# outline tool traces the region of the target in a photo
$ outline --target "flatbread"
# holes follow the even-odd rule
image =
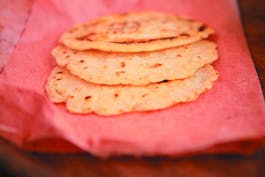
[[[190,76],[201,67],[214,61],[219,57],[216,50],[216,44],[209,41],[204,40],[189,45],[151,52],[131,53],[108,53],[94,50],[82,51],[74,51],[63,46],[59,46],[54,49],[52,53],[55,58],[58,65],[62,67],[66,67],[71,73],[87,81],[98,84],[113,85],[121,84],[128,85],[146,85],[150,83],[160,82],[166,80],[184,79]]]
[[[106,51],[119,52],[132,52],[151,51],[184,45],[195,42],[208,37],[209,35],[214,33],[213,29],[202,23],[189,19],[183,17],[154,12],[136,12],[132,13],[125,13],[103,17],[74,27],[62,35],[60,41],[65,45],[70,48],[78,50],[95,49]]]
[[[145,86],[108,86],[92,84],[85,81],[71,74],[65,69],[56,66],[52,71],[46,86],[46,90],[50,100],[53,102],[58,103],[66,102],[66,106],[69,111],[73,113],[81,113],[81,114],[93,112],[100,115],[115,115],[135,111],[147,111],[156,110],[168,107],[180,102],[186,102],[194,100],[201,94],[212,87],[213,83],[218,77],[217,70],[216,72],[212,66],[208,65],[202,68],[201,68],[193,75],[190,78],[182,80],[177,80],[152,84]]]

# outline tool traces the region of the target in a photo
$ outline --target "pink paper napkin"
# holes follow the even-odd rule
[[[24,26],[27,20],[27,18],[29,14],[30,8],[33,2],[33,0],[13,0],[12,2],[10,1],[0,1],[0,72],[2,71],[4,66],[9,58],[10,55],[15,45],[19,39]]]
[[[131,0],[127,1],[119,0],[67,0],[63,1],[57,0],[37,0],[34,4],[25,30],[4,71],[0,76],[0,135],[23,148],[35,151],[56,152],[65,152],[86,151],[96,155],[104,156],[118,154],[141,155],[178,155],[203,151],[219,144],[252,139],[263,139],[265,135],[265,108],[261,90],[255,70],[245,40],[240,21],[236,0],[225,0],[212,2],[211,0]],[[77,115],[69,114],[65,109],[64,105],[53,104],[48,99],[44,89],[47,78],[51,70],[56,65],[50,51],[57,45],[58,39],[61,33],[77,23],[86,21],[104,15],[120,12],[149,10],[172,13],[182,15],[202,21],[208,24],[216,30],[216,35],[211,39],[218,43],[219,59],[213,66],[220,72],[220,77],[211,90],[200,96],[198,100],[190,103],[180,104],[161,111],[134,113],[109,117],[101,117],[93,114],[85,115]]]

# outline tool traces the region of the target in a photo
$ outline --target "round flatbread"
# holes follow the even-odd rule
[[[209,35],[214,33],[214,30],[203,23],[177,16],[154,12],[136,12],[134,13],[125,13],[103,17],[74,27],[62,35],[60,41],[65,45],[70,48],[78,50],[95,49],[106,51],[121,52],[132,52],[151,51],[184,45],[195,42],[208,37]]]
[[[55,58],[58,65],[62,67],[66,67],[71,73],[87,81],[98,84],[113,85],[123,84],[124,85],[145,85],[152,83],[160,82],[166,80],[184,79],[190,76],[201,67],[214,61],[218,58],[216,47],[216,45],[212,42],[204,40],[195,43],[179,47],[150,52],[128,53],[108,53],[95,50],[83,51],[77,51],[69,49],[63,46],[59,46],[54,49],[52,53]]]
[[[177,80],[152,84],[145,86],[110,86],[91,84],[71,74],[65,69],[59,67],[55,67],[50,74],[46,87],[47,94],[50,100],[56,103],[66,102],[66,106],[69,111],[73,113],[81,113],[81,114],[93,112],[100,115],[115,115],[135,111],[147,111],[156,110],[168,107],[180,102],[186,102],[194,100],[201,94],[212,87],[213,83],[218,77],[217,71],[210,65],[206,65],[189,78],[182,80]]]

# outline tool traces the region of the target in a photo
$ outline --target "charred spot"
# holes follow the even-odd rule
[[[71,55],[67,55],[66,58],[69,58],[70,56]]]
[[[201,25],[198,29],[199,32],[203,31],[207,28],[206,27],[205,25]]]
[[[116,99],[119,95],[119,93],[115,93],[114,96]]]
[[[177,57],[182,57],[182,55],[181,54],[177,54]]]
[[[181,33],[180,36],[189,37],[190,35],[186,33]]]
[[[121,62],[120,65],[120,67],[125,67],[126,66],[125,62]]]
[[[170,80],[165,80],[161,81],[161,83],[165,83],[169,81]]]
[[[62,78],[58,78],[56,79],[57,81],[62,80]]]
[[[86,36],[76,36],[75,38],[78,40],[85,40],[86,38]]]
[[[201,58],[198,54],[197,58],[200,59]]]
[[[87,96],[86,95],[85,100],[88,100],[92,98],[92,96]]]
[[[56,93],[59,93],[57,94],[62,95],[62,93],[56,89],[55,88]]]
[[[162,64],[158,63],[149,67],[152,68],[156,68],[162,66]]]
[[[90,33],[89,33],[85,35],[77,37],[75,38],[79,40],[93,41],[95,37],[97,34],[97,33],[92,32]]]
[[[115,73],[118,77],[120,74],[124,74],[126,72],[124,71],[119,71]]]
[[[91,41],[93,41],[85,36],[80,36],[75,38],[78,40],[82,40]]]
[[[83,60],[78,61],[81,63],[82,63],[85,61]]]
[[[60,71],[55,74],[62,74],[64,72]]]

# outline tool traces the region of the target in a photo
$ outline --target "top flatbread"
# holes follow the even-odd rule
[[[136,13],[127,13],[103,17],[83,24],[78,25],[63,34],[60,40],[63,44],[70,48],[78,50],[95,49],[106,51],[123,52],[132,52],[151,51],[174,47],[195,42],[208,37],[209,35],[214,33],[214,30],[202,23],[192,20],[177,16],[153,12],[138,12]]]

